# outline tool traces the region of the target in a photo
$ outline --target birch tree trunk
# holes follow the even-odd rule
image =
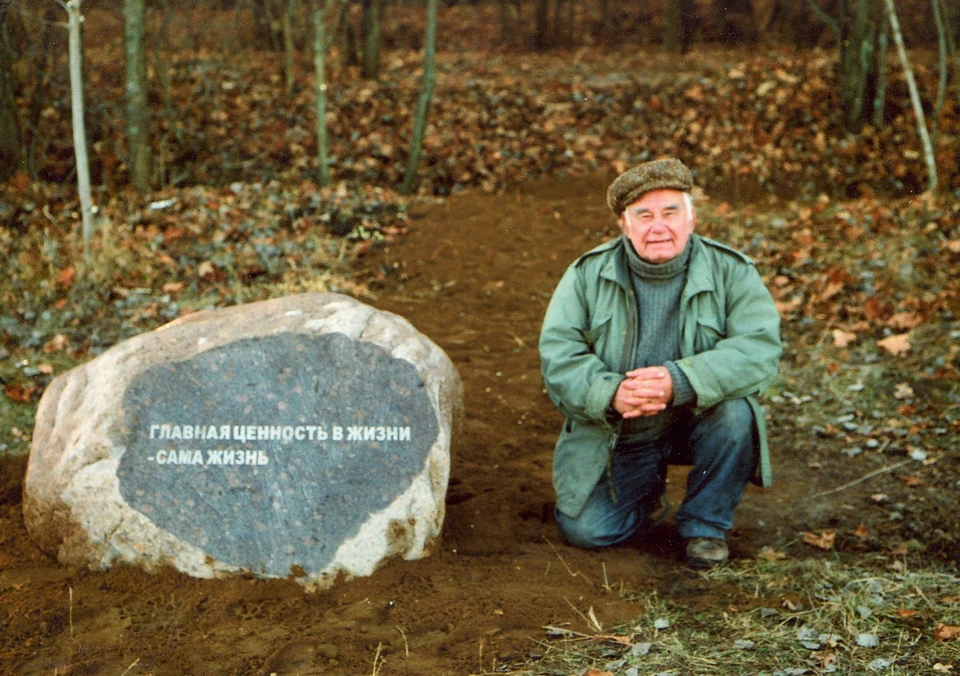
[[[330,183],[328,137],[326,122],[327,83],[326,78],[326,55],[328,40],[326,32],[325,17],[329,8],[330,0],[326,0],[322,8],[318,0],[314,0],[314,61],[316,77],[316,128],[318,153],[317,158],[318,164],[317,179],[320,186],[326,186]]]
[[[146,64],[144,44],[145,22],[145,9],[144,0],[124,0],[124,18],[125,22],[124,37],[126,65],[126,126],[128,150],[128,170],[131,183],[136,190],[143,192],[150,188],[152,169],[152,158],[149,129],[149,117],[147,101]]]
[[[409,194],[413,189],[422,151],[423,141],[429,107],[435,82],[435,51],[437,20],[437,12],[438,0],[428,0],[425,32],[424,51],[423,76],[415,119],[409,157],[404,180],[401,189],[401,194]]]
[[[90,261],[90,244],[93,234],[93,209],[91,191],[89,163],[84,116],[84,92],[82,76],[82,38],[81,27],[83,20],[81,9],[82,0],[68,0],[63,5],[68,13],[69,59],[73,135],[75,152],[78,189],[81,208],[85,260]]]
[[[884,0],[892,32],[902,66],[904,70],[910,94],[911,101],[917,120],[917,128],[928,170],[928,191],[936,192],[938,180],[936,162],[933,148],[927,127],[923,110],[913,72],[909,63],[893,0]]]
[[[313,0],[314,30],[314,61],[316,77],[316,94],[315,98],[316,116],[317,154],[318,167],[317,178],[319,185],[326,186],[330,184],[329,158],[329,141],[326,120],[327,98],[326,63],[327,53],[338,26],[344,17],[342,13],[337,14],[336,23],[328,33],[327,22],[332,13],[343,0],[323,0],[322,6],[319,0]]]

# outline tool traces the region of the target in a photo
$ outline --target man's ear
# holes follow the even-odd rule
[[[627,235],[627,227],[626,222],[625,211],[620,214],[618,222],[621,232]]]

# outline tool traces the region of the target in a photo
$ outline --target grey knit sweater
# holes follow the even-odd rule
[[[666,263],[652,264],[641,259],[627,239],[628,261],[638,306],[639,330],[634,368],[664,365],[670,372],[673,381],[674,395],[672,405],[658,415],[631,419],[624,422],[623,433],[629,435],[635,441],[654,438],[662,433],[678,415],[678,407],[696,402],[696,395],[685,375],[674,363],[680,356],[679,328],[680,324],[679,301],[686,279],[691,247],[689,243],[682,253]]]

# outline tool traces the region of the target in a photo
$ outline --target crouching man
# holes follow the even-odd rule
[[[751,259],[736,250],[695,234],[696,216],[690,192],[694,184],[690,170],[676,159],[647,162],[622,173],[609,187],[606,201],[618,218],[622,235],[582,255],[568,268],[557,287],[546,312],[539,343],[543,379],[551,399],[567,418],[556,445],[553,469],[557,527],[567,544],[588,548],[614,545],[650,526],[650,517],[660,508],[669,464],[692,465],[683,502],[674,516],[691,566],[702,568],[720,564],[729,557],[725,534],[750,479],[767,486],[771,479],[764,418],[755,398],[777,377],[781,347],[778,312]]]

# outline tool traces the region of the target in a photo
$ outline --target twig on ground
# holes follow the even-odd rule
[[[131,669],[139,663],[140,659],[141,658],[137,658],[133,663],[126,668],[124,672],[122,672],[121,676],[126,676]]]
[[[395,626],[403,639],[404,643],[405,653],[406,659],[409,661],[410,654],[409,649],[409,645],[405,634],[402,628],[398,625]]]
[[[875,476],[892,471],[910,463],[913,459],[908,459],[898,463],[884,467],[866,474],[855,480],[829,490],[810,496],[804,496],[802,499],[806,500],[819,498],[828,495],[839,492],[863,482]]]
[[[383,645],[382,643],[378,643],[375,654],[373,668],[372,672],[372,676],[379,676],[380,670],[383,660],[381,656]]]
[[[586,582],[592,586],[594,586],[592,581],[589,578],[579,571],[573,571],[563,558],[559,553],[554,545],[548,538],[544,537],[544,539],[564,566],[568,573],[573,577],[582,577]]]

